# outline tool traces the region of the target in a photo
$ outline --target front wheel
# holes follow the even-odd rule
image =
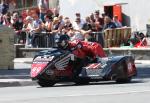
[[[56,82],[54,81],[43,80],[39,80],[37,83],[42,87],[50,87],[54,86]]]

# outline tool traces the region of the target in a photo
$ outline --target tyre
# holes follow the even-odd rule
[[[132,78],[133,77],[129,77],[127,78],[120,78],[116,79],[116,82],[119,83],[127,83],[131,82]]]
[[[77,79],[74,81],[76,85],[88,85],[89,84],[89,80],[83,79],[78,79],[80,78]]]
[[[56,82],[52,81],[40,80],[37,82],[41,87],[50,87],[54,86]]]

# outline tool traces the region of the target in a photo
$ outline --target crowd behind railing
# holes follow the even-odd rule
[[[55,39],[59,37],[59,35],[67,34],[70,38],[72,40],[77,40],[75,39],[82,40],[95,42],[99,42],[103,47],[120,46],[121,43],[125,42],[131,33],[131,28],[123,28],[121,22],[119,22],[118,17],[116,14],[113,18],[111,18],[105,14],[100,14],[100,11],[98,10],[90,14],[84,19],[80,13],[79,12],[75,13],[75,20],[71,21],[69,17],[64,17],[62,14],[61,16],[56,8],[56,10],[54,9],[53,11],[49,10],[47,10],[43,16],[45,18],[40,18],[40,13],[38,12],[33,12],[29,14],[29,10],[26,10],[21,13],[17,12],[10,13],[10,12],[1,13],[0,18],[0,24],[2,25],[6,25],[11,28],[15,30],[15,43],[19,43],[24,44],[28,47],[35,47],[33,48],[42,47],[53,47],[57,44],[55,44]]]

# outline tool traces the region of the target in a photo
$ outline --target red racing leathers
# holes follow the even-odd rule
[[[69,41],[67,49],[70,49],[74,55],[78,56],[77,57],[82,59],[88,56],[89,57],[93,58],[94,60],[97,56],[100,57],[106,57],[106,55],[103,49],[100,44],[99,44],[95,42],[88,42],[75,40],[73,41]]]

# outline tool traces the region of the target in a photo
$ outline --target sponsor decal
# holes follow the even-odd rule
[[[57,70],[65,70],[65,67],[67,67],[69,62],[71,59],[72,54],[71,54],[69,55],[68,55],[63,58],[55,63],[55,68],[56,66]]]
[[[53,60],[54,56],[39,56],[35,58],[34,61],[35,62],[39,62],[37,61],[42,62],[48,62]]]

